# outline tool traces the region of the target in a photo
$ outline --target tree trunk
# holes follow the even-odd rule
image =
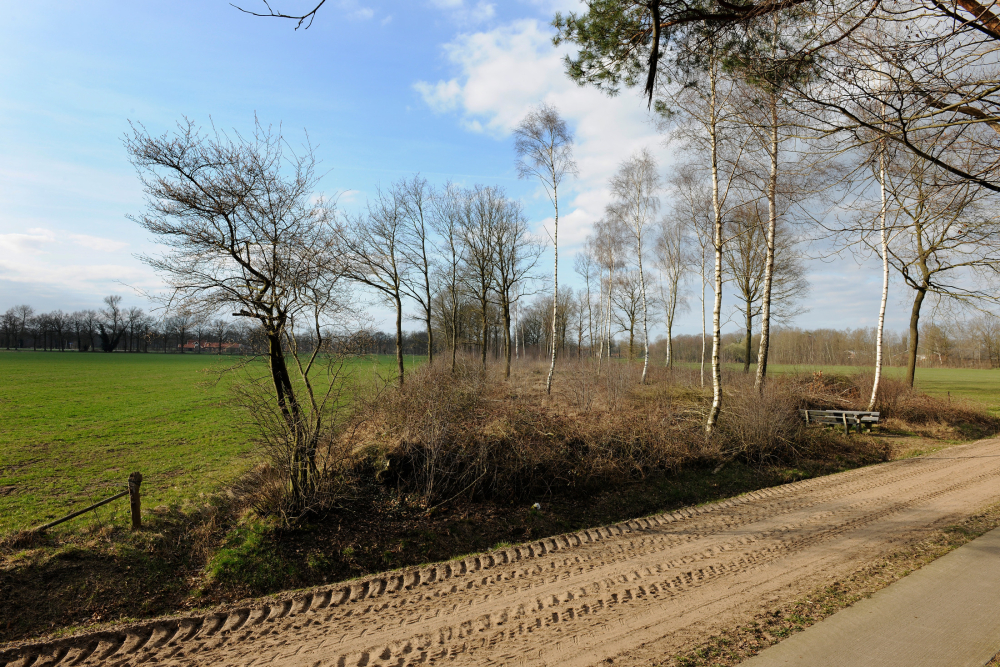
[[[451,371],[453,375],[455,373],[457,360],[458,314],[457,296],[453,289],[452,319],[452,338]]]
[[[269,368],[276,393],[277,403],[292,440],[290,480],[292,485],[292,502],[297,509],[301,509],[307,492],[311,486],[313,462],[309,458],[307,445],[299,407],[294,392],[283,353],[280,330],[272,330],[267,333]]]
[[[917,360],[919,336],[919,323],[920,309],[926,293],[926,288],[921,289],[917,289],[911,311],[909,334],[910,338],[910,345],[908,365],[906,380],[908,386],[913,387],[915,378],[915,371]]]
[[[587,285],[587,295],[588,317],[588,340],[589,342],[588,357],[593,357],[593,328],[592,305],[592,301],[590,285],[590,279],[591,275],[588,268]]]
[[[642,262],[642,245],[641,236],[637,238],[639,247],[638,260],[641,294],[642,298],[643,320],[644,354],[644,364],[640,383],[645,384],[647,374],[649,358],[648,323],[646,290]]]
[[[879,159],[879,177],[881,196],[880,221],[880,238],[883,263],[883,281],[877,332],[875,372],[873,386],[868,410],[873,411],[875,407],[881,376],[883,361],[883,341],[884,325],[889,279],[888,243],[886,225],[886,212],[887,200],[886,196],[885,171],[884,138],[882,144]]]
[[[705,292],[707,284],[706,265],[704,247],[702,247],[701,266],[701,276],[702,280],[701,291],[701,323],[702,327],[701,344],[700,378],[701,386],[705,387],[706,346],[706,339],[707,333],[705,307],[706,305]]]
[[[554,247],[554,270],[552,335],[552,346],[551,361],[546,386],[547,395],[551,393],[551,389],[556,361],[556,335],[558,303],[558,221],[559,217],[557,188],[553,185],[554,221],[554,231],[553,235]]]
[[[485,369],[487,357],[487,347],[489,331],[487,312],[488,304],[483,304],[482,319],[481,344],[481,364]]]
[[[396,355],[398,379],[399,386],[402,386],[404,382],[404,367],[402,329],[402,309],[401,300],[398,290],[394,295],[396,310]]]
[[[750,369],[751,361],[752,331],[752,312],[751,310],[752,304],[748,298],[746,304],[746,308],[745,327],[746,327],[744,343],[744,366],[743,370],[744,374],[748,374]],[[758,371],[759,369],[759,359],[758,361]]]
[[[719,188],[716,106],[716,72],[714,56],[709,64],[710,88],[710,116],[709,127],[711,159],[712,192],[714,217],[713,234],[713,248],[715,257],[713,323],[713,344],[712,359],[713,401],[706,422],[705,429],[708,434],[714,430],[721,410],[722,399],[720,353],[721,335],[722,280],[723,258],[723,224]]]
[[[512,357],[511,342],[511,319],[509,302],[502,305],[504,326],[505,379],[509,379],[511,372],[511,361]]]
[[[778,171],[778,131],[777,96],[773,88],[770,95],[771,132],[770,137],[770,157],[771,161],[767,192],[768,202],[768,214],[767,245],[761,319],[762,334],[759,346],[755,384],[755,388],[758,392],[762,391],[766,376],[769,347],[770,318],[775,250],[775,241],[777,210],[776,196]],[[749,364],[749,352],[747,361]]]

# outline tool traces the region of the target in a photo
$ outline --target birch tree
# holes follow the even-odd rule
[[[612,195],[615,199],[617,213],[630,230],[638,271],[637,275],[641,299],[644,348],[644,359],[641,383],[645,383],[647,375],[649,359],[648,313],[648,302],[643,259],[646,252],[647,230],[652,225],[660,204],[658,194],[661,187],[661,180],[655,159],[649,151],[644,148],[634,154],[622,163],[610,182]]]
[[[576,173],[577,168],[572,156],[573,137],[565,122],[560,116],[556,108],[542,103],[529,113],[514,130],[518,173],[521,178],[537,178],[545,190],[553,206],[554,216],[552,239],[554,252],[552,336],[554,341],[556,335],[558,292],[558,240],[559,206],[558,193],[559,187],[566,177]],[[553,346],[549,371],[546,382],[546,392],[550,394],[556,362],[556,347]]]
[[[795,304],[804,297],[808,289],[800,259],[785,225],[777,225],[771,238],[769,214],[761,211],[752,202],[736,209],[731,215],[731,235],[724,253],[726,272],[739,297],[735,309],[743,318],[745,326],[744,341],[744,373],[748,373],[752,361],[751,344],[755,319],[761,322],[762,330],[765,304],[771,306],[769,313],[776,321],[787,320],[802,312]],[[758,355],[758,369],[763,361]],[[771,289],[770,299],[766,292]]]
[[[664,310],[667,333],[667,346],[665,366],[672,367],[674,362],[673,351],[673,327],[680,297],[679,293],[681,281],[688,268],[688,260],[683,220],[664,217],[659,221],[654,248],[654,253],[660,274],[661,304]]]

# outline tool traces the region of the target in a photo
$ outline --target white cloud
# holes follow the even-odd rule
[[[345,13],[348,19],[353,20],[371,20],[374,16],[376,12],[372,8],[362,5],[355,0],[341,0],[340,7]]]
[[[356,203],[358,195],[361,194],[359,190],[348,189],[340,193],[336,201],[341,204],[349,204]]]
[[[444,47],[445,56],[456,70],[456,77],[435,82],[419,81],[413,85],[426,104],[437,113],[457,112],[464,129],[505,139],[533,105],[544,102],[555,106],[575,130],[575,156],[580,174],[570,185],[574,194],[561,218],[560,242],[568,248],[581,242],[589,232],[594,221],[600,218],[609,199],[607,181],[621,161],[640,148],[648,146],[660,159],[661,167],[668,163],[668,155],[639,97],[627,92],[613,99],[592,88],[579,86],[565,75],[563,58],[567,50],[552,46],[551,29],[537,20],[519,20],[490,30],[461,35]],[[458,0],[434,0],[443,3]]]
[[[111,253],[119,251],[128,247],[130,243],[104,238],[81,234],[69,234],[65,237],[72,240],[75,244],[95,251]]]
[[[430,0],[431,7],[447,12],[452,20],[463,25],[476,25],[492,19],[496,15],[495,5],[485,0],[479,0],[474,3],[468,3],[464,0]]]
[[[11,257],[23,254],[37,255],[45,252],[51,244],[55,242],[55,236],[50,230],[35,228],[22,233],[14,233],[0,234],[0,257]]]

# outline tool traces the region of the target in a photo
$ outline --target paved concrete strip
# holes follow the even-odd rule
[[[776,667],[780,666],[839,667],[895,667],[982,667],[1000,651],[1000,529],[996,529],[946,555],[873,595],[745,661],[740,667]]]

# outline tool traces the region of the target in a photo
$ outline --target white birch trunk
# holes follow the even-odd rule
[[[714,219],[713,232],[713,245],[715,264],[714,274],[713,337],[713,345],[711,362],[713,386],[713,400],[705,426],[706,433],[711,433],[716,426],[721,409],[722,399],[720,354],[721,338],[721,326],[723,243],[722,217],[719,186],[716,103],[716,70],[713,56],[709,69],[710,85],[709,133],[710,137],[712,191]]]
[[[701,323],[702,327],[701,344],[701,355],[700,374],[701,386],[705,387],[706,345],[707,330],[706,321],[706,313],[705,309],[706,305],[705,291],[707,286],[705,248],[702,246],[701,267],[701,276],[702,280],[701,291]]]
[[[554,280],[553,303],[552,334],[552,341],[551,362],[546,385],[546,390],[547,394],[551,394],[551,389],[556,361],[557,312],[558,310],[558,221],[559,217],[557,188],[553,180],[554,227],[553,237],[554,245]]]
[[[884,152],[886,142],[883,138],[879,156],[879,179],[881,194],[880,220],[881,250],[883,262],[883,277],[882,294],[880,306],[877,333],[875,373],[871,397],[868,407],[869,412],[875,409],[883,362],[883,342],[884,322],[887,300],[889,280],[888,244],[886,224],[886,169]]]
[[[775,241],[777,210],[776,192],[777,188],[779,146],[778,133],[777,94],[772,89],[770,97],[770,113],[771,119],[769,150],[771,163],[767,189],[768,205],[768,225],[766,242],[767,246],[765,265],[764,287],[762,297],[761,332],[755,381],[755,388],[758,392],[762,391],[766,375],[769,343],[771,301],[775,255]]]
[[[647,374],[649,358],[648,321],[646,290],[642,261],[642,244],[641,233],[637,237],[637,242],[639,250],[638,255],[638,265],[640,277],[640,283],[642,300],[643,316],[644,358],[644,364],[640,383],[645,384]]]

